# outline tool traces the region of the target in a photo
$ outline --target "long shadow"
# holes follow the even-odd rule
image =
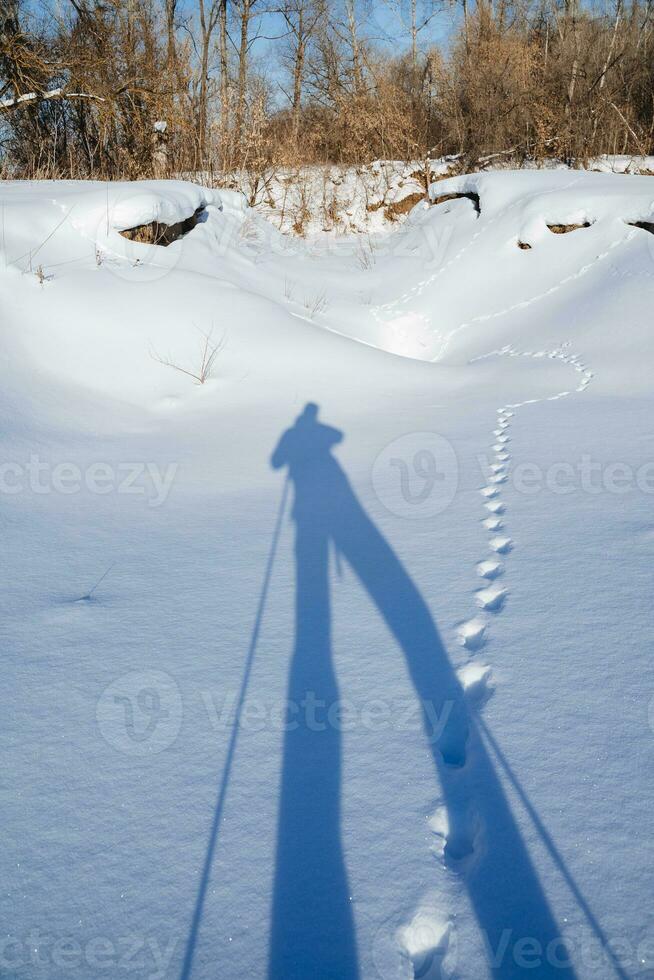
[[[495,977],[539,976],[572,980],[575,976],[564,942],[501,785],[425,601],[395,553],[364,510],[331,450],[342,438],[341,432],[317,421],[318,407],[309,403],[291,428],[283,434],[270,462],[275,469],[287,466],[294,489],[293,519],[296,526],[296,633],[288,690],[290,713],[284,743],[268,974],[269,980],[353,980],[359,976],[356,939],[341,839],[341,750],[339,728],[326,722],[328,707],[340,697],[331,658],[328,552],[330,544],[348,561],[403,651],[416,694],[422,706],[424,727],[449,818],[446,858],[461,871],[487,949],[489,970]],[[535,969],[534,950],[542,951]]]
[[[293,514],[296,525],[295,553],[296,569],[295,642],[288,684],[289,726],[284,743],[269,969],[269,976],[282,980],[307,980],[311,978],[357,978],[358,969],[354,926],[340,835],[341,746],[339,729],[325,722],[324,709],[340,700],[331,656],[330,605],[328,578],[328,553],[332,522],[329,496],[335,462],[328,449],[341,438],[339,431],[312,421],[306,411],[298,427],[284,435],[271,460],[274,468],[287,464],[295,490]]]

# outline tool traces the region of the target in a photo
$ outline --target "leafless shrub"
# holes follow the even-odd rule
[[[369,235],[357,242],[355,253],[359,267],[364,271],[368,271],[374,267],[376,263],[376,258],[375,247],[373,242]]]
[[[220,352],[224,349],[226,342],[225,335],[222,335],[218,341],[213,340],[213,329],[208,333],[200,332],[202,339],[197,367],[191,368],[186,368],[170,357],[162,357],[155,350],[151,348],[151,356],[162,365],[169,367],[193,379],[195,383],[204,385],[212,376],[216,360]]]
[[[583,166],[600,154],[646,155],[654,150],[654,32],[651,0],[598,5],[586,0],[465,4],[447,34],[447,44],[430,44],[422,30],[434,16],[447,17],[448,5],[431,5],[430,17],[405,29],[399,17],[392,47],[376,45],[372,23],[365,24],[366,4],[332,4],[319,0],[280,0],[276,10],[285,27],[271,43],[279,55],[281,84],[266,77],[252,53],[264,0],[211,1],[200,18],[181,16],[177,0],[154,5],[148,0],[112,0],[111,4],[43,1],[41,17],[30,0],[9,0],[0,41],[0,116],[2,123],[0,170],[3,176],[121,178],[191,174],[212,185],[231,173],[252,204],[270,201],[269,174],[304,164],[361,165],[372,160],[416,161],[447,156],[456,172],[556,158]],[[303,234],[308,220],[300,202],[292,221]],[[287,106],[278,105],[278,88],[287,96]]]
[[[27,258],[27,268],[30,273],[34,272],[33,265],[33,261],[41,250],[53,237],[66,221],[70,214],[70,210],[64,214],[62,219],[57,223],[43,240],[35,246],[31,247],[28,251],[10,260],[6,260],[6,265],[17,265]]]
[[[295,234],[301,237],[305,235],[306,227],[311,219],[311,194],[307,174],[299,174],[297,181],[293,188],[293,192],[294,201],[291,209],[292,221],[292,229]]]
[[[325,289],[312,296],[305,296],[303,303],[304,308],[307,310],[312,319],[325,312],[329,305]]]

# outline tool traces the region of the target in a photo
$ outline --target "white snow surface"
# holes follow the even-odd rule
[[[555,978],[654,978],[654,680],[651,663],[654,472],[654,233],[633,223],[654,223],[654,179],[647,176],[555,170],[488,173],[437,180],[429,193],[478,195],[417,206],[400,228],[366,247],[348,237],[305,242],[284,235],[232,193],[184,183],[0,182],[2,648],[4,653],[0,976],[22,978],[117,977],[242,980]],[[202,209],[200,223],[168,248],[126,240],[119,232],[151,221],[177,224]],[[588,225],[558,235],[556,225]]]
[[[455,173],[461,162],[456,156],[424,160],[409,161],[378,160],[363,166],[333,165],[305,165],[292,168],[276,168],[263,172],[234,171],[220,174],[187,174],[184,178],[202,182],[218,181],[219,186],[242,192],[253,208],[281,231],[301,236],[314,243],[326,237],[332,240],[359,234],[365,242],[394,231],[403,223],[412,203],[425,196],[426,177],[439,181]],[[605,173],[654,174],[654,157],[608,155],[589,160],[586,169]],[[569,171],[568,165],[559,160],[552,159],[540,162],[525,161],[522,166],[527,173],[537,169]],[[485,159],[484,171],[511,171],[514,165],[501,153]]]

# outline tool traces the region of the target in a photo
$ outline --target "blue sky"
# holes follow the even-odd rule
[[[410,38],[408,32],[401,22],[408,25],[410,18],[409,0],[355,0],[360,35],[383,49],[397,53],[410,49]],[[280,59],[282,47],[278,40],[269,40],[283,35],[285,28],[284,19],[280,14],[269,13],[259,17],[253,17],[251,33],[264,35],[252,45],[252,59],[256,68],[261,71],[273,82],[282,82]],[[458,16],[458,6],[454,0],[418,0],[420,21],[431,10],[436,10],[435,14],[420,35],[419,45],[423,49],[435,43],[446,46]],[[53,7],[63,16],[71,12],[70,0],[27,0],[24,9],[46,21],[51,18]],[[178,17],[189,22],[196,20],[198,7],[197,0],[179,0]],[[343,20],[344,0],[328,0],[335,19]],[[217,57],[212,62],[212,74],[217,71]],[[283,102],[283,94],[280,87],[279,98]],[[208,7],[212,0],[205,0]]]
[[[398,54],[410,48],[410,36],[403,24],[409,24],[409,3],[405,0],[399,0],[402,19],[398,15],[398,3],[381,0],[361,0],[357,5],[357,18],[362,36],[381,48]],[[281,80],[281,70],[279,64],[280,43],[265,39],[283,34],[285,27],[283,19],[280,14],[269,14],[259,19],[258,31],[266,36],[253,45],[253,57],[260,69],[272,80]],[[436,43],[446,47],[458,14],[457,7],[451,3],[433,3],[419,1],[419,22],[429,10],[435,10],[435,14],[419,35],[419,47],[424,49]],[[341,18],[343,10],[343,0],[330,0],[335,18]],[[189,0],[190,8],[195,5],[193,0]]]

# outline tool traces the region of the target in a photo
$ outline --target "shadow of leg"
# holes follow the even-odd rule
[[[357,953],[347,877],[342,853],[340,819],[341,769],[340,731],[327,718],[328,707],[338,701],[339,695],[331,659],[329,590],[328,581],[328,537],[319,530],[298,528],[296,543],[296,636],[288,690],[289,707],[288,730],[285,734],[268,977],[272,980],[302,980],[326,978],[354,980],[358,977]]]
[[[425,601],[395,553],[362,508],[352,490],[342,490],[332,532],[336,544],[368,592],[403,651],[414,687],[422,707],[425,733],[431,748],[448,815],[449,827],[445,854],[452,864],[471,857],[462,873],[486,948],[492,974],[503,979],[534,975],[534,963],[522,954],[525,948],[541,950],[537,976],[571,980],[575,976],[561,935],[494,766],[467,706],[464,692],[453,669]],[[482,836],[476,841],[475,825],[482,827]]]

